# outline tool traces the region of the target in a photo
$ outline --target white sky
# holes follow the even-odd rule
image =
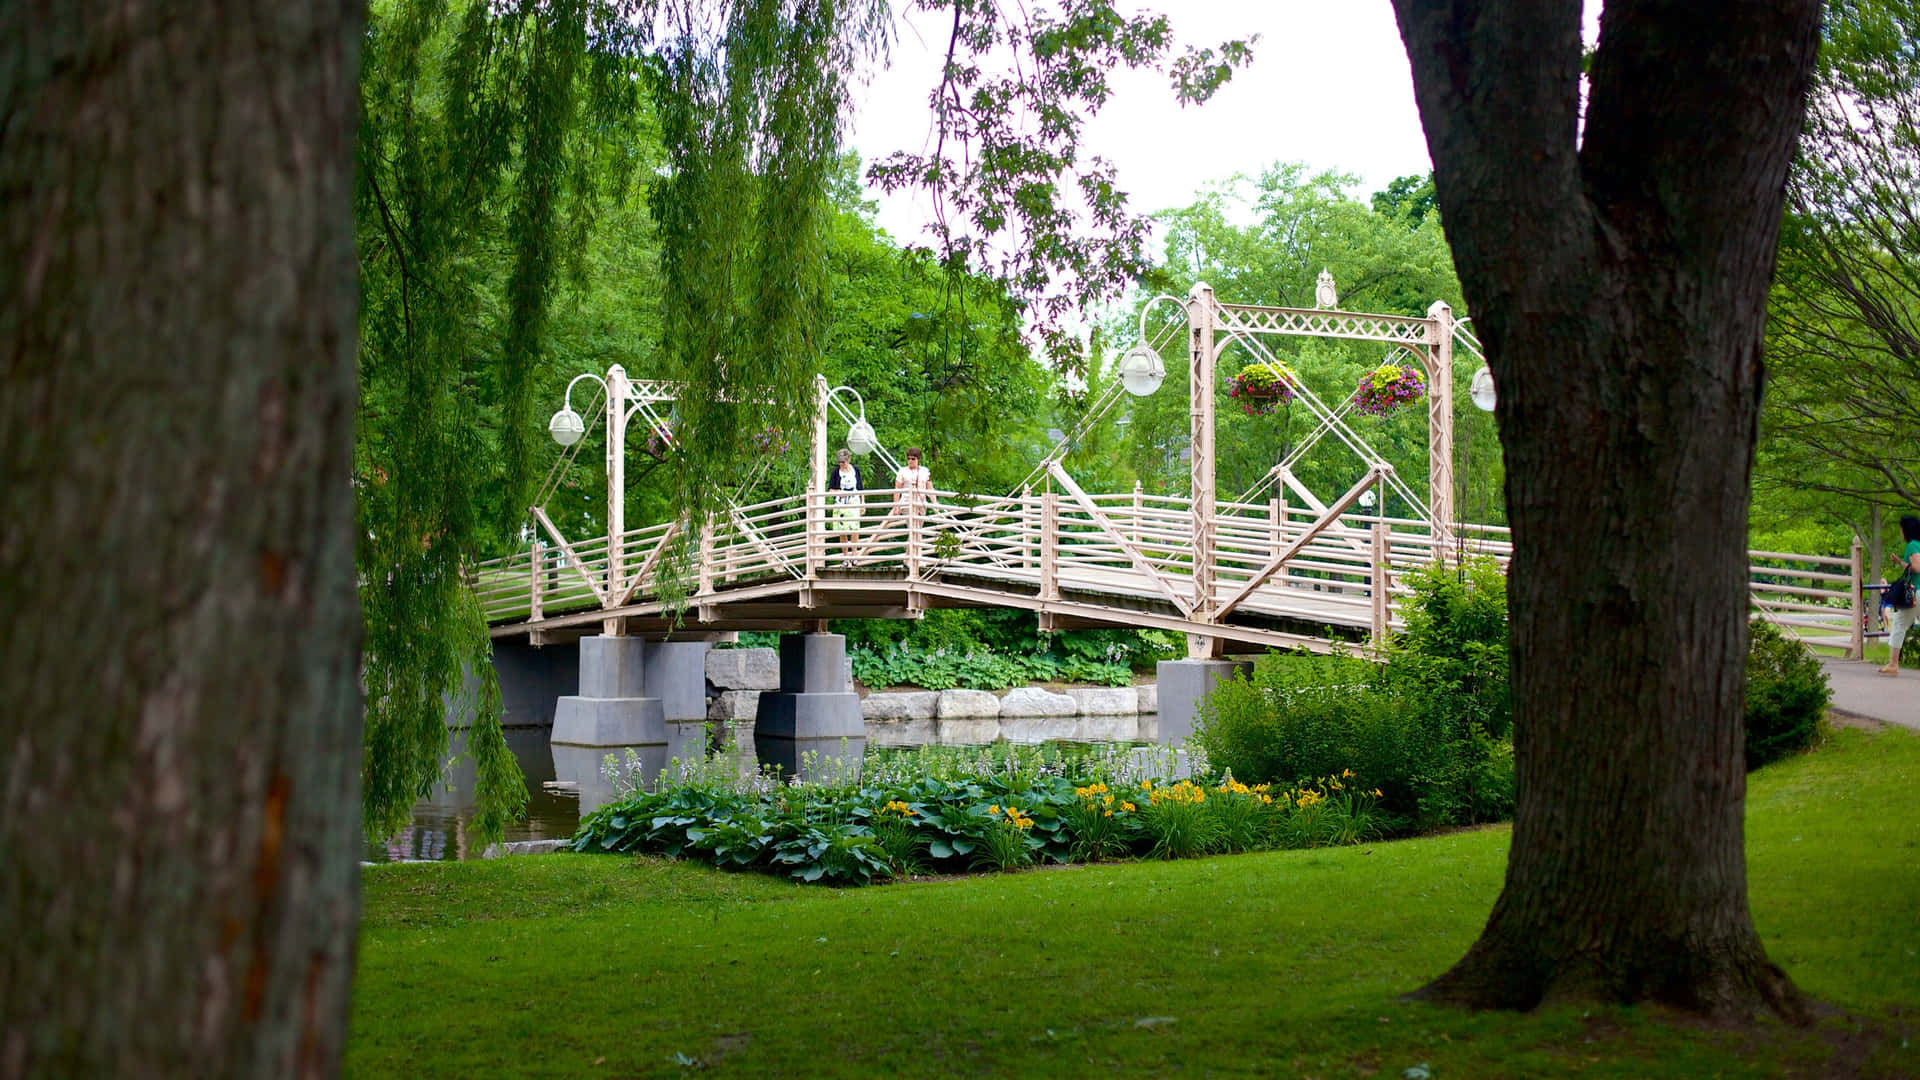
[[[1409,67],[1388,0],[1140,0],[1146,6],[1169,13],[1178,45],[1206,46],[1259,33],[1253,61],[1205,106],[1178,108],[1166,74],[1134,71],[1115,76],[1115,94],[1083,136],[1083,154],[1097,154],[1112,162],[1133,209],[1150,212],[1189,204],[1202,186],[1281,161],[1304,161],[1312,171],[1334,169],[1358,175],[1360,197],[1384,187],[1397,176],[1428,172],[1430,164],[1413,94]],[[892,150],[925,148],[930,122],[927,99],[936,81],[949,23],[923,12],[903,20],[891,68],[856,93],[857,110],[850,142],[868,163]],[[882,225],[899,240],[919,239],[919,227],[930,215],[925,203],[876,192]],[[1594,38],[1600,0],[1588,0],[1588,38]]]

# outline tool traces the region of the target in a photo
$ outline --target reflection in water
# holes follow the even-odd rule
[[[970,746],[1002,741],[1028,744],[1050,742],[1083,743],[1152,741],[1158,729],[1156,714],[1136,716],[1049,718],[954,718],[868,723],[866,740],[803,740],[818,747],[796,747],[791,739],[759,747],[759,759],[782,766],[784,776],[800,772],[799,750],[813,748],[820,758],[859,757],[862,743],[896,750],[927,745]],[[604,774],[603,765],[609,755],[628,773],[628,748],[552,745],[547,727],[505,728],[505,738],[527,780],[529,801],[526,819],[506,826],[506,842],[570,838],[581,816],[616,798],[619,790]],[[475,858],[481,853],[469,843],[476,770],[464,755],[449,773],[447,786],[415,805],[411,825],[385,844],[366,843],[362,858],[376,862]],[[656,778],[672,759],[690,760],[698,749],[707,724],[668,724],[668,744],[632,748],[642,777]],[[750,738],[746,748],[732,746],[735,767],[749,777],[757,767]],[[453,749],[459,753],[464,732],[455,731]]]

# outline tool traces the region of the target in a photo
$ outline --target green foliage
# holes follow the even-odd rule
[[[648,197],[662,240],[660,295],[665,373],[686,385],[676,407],[685,452],[666,458],[662,479],[674,511],[698,521],[723,508],[730,490],[713,478],[743,475],[757,452],[738,431],[806,430],[814,403],[814,364],[820,352],[829,292],[827,194],[848,102],[847,77],[884,35],[887,8],[882,2],[790,6],[778,0],[738,0],[717,10],[696,6],[662,8],[666,32],[646,68],[649,90],[656,101],[666,168]],[[664,576],[669,596],[682,590],[698,545],[698,529],[682,530]]]
[[[1429,215],[1437,215],[1437,205],[1431,173],[1424,175],[1397,176],[1383,191],[1372,193],[1369,203],[1376,214],[1402,221],[1409,229],[1417,229],[1424,224]]]
[[[1385,834],[1388,823],[1348,772],[1279,792],[1233,779],[1170,779],[1179,757],[1119,747],[1074,752],[1032,747],[997,746],[979,750],[934,747],[908,752],[875,752],[855,767],[813,782],[785,784],[764,773],[744,780],[730,758],[676,763],[647,791],[622,778],[628,794],[586,816],[567,847],[576,852],[640,852],[706,860],[724,869],[780,872],[804,883],[865,884],[878,877],[975,870],[1015,870],[1043,860],[1054,863],[1122,858],[1187,858],[1216,852],[1359,843]],[[1204,778],[1206,757],[1190,753],[1186,760]]]
[[[1127,686],[1133,673],[1128,665],[1073,656],[1057,657],[1048,653],[1013,656],[981,651],[957,652],[943,648],[927,649],[900,642],[881,649],[860,648],[849,651],[856,680],[869,687],[911,685],[939,691],[956,687],[995,690],[1048,681],[1080,682],[1111,686]]]
[[[1035,613],[1012,609],[932,610],[921,620],[836,620],[831,629],[846,636],[856,679],[870,687],[914,685],[931,689],[968,688],[1003,689],[1035,682],[1075,682],[1114,686],[1126,685],[1134,671],[1150,670],[1156,661],[1183,655],[1184,642],[1175,635],[1155,630],[1093,629],[1041,633]]]
[[[371,8],[362,49],[355,205],[361,273],[360,415],[354,477],[359,509],[356,552],[365,635],[366,743],[362,781],[364,827],[376,836],[403,825],[411,804],[438,781],[447,748],[443,700],[472,671],[481,682],[467,747],[479,767],[478,843],[490,842],[524,804],[524,788],[498,729],[498,690],[481,673],[489,664],[485,627],[464,589],[462,566],[505,543],[529,489],[532,394],[561,267],[579,263],[590,222],[602,201],[621,195],[632,172],[639,105],[633,79],[639,41],[630,5],[587,0],[548,4],[394,0]]]
[[[1909,506],[1920,500],[1920,463],[1912,452],[1911,419],[1920,408],[1920,239],[1920,164],[1912,150],[1920,140],[1920,64],[1916,64],[1920,8],[1909,0],[1837,0],[1826,7],[1819,63],[1809,95],[1807,116],[1789,181],[1767,329],[1768,381],[1755,479],[1757,510],[1789,520],[1813,516],[1845,522],[1855,534],[1868,534],[1871,507]]]
[[[1380,813],[1420,828],[1503,819],[1512,812],[1514,790],[1504,577],[1490,561],[1470,561],[1458,567],[1434,566],[1409,575],[1416,596],[1405,606],[1406,629],[1395,641],[1385,668],[1346,656],[1272,655],[1256,662],[1254,676],[1219,685],[1204,705],[1196,740],[1216,763],[1247,779],[1282,784],[1354,770],[1360,786],[1378,787]]]
[[[1750,627],[1750,648],[1746,667],[1745,754],[1749,772],[1814,745],[1821,736],[1824,713],[1832,698],[1827,677],[1817,658],[1800,641],[1788,637],[1770,622],[1755,620]]]
[[[1510,735],[1512,712],[1505,575],[1494,560],[1476,557],[1452,566],[1436,563],[1413,571],[1402,580],[1415,591],[1412,600],[1402,605],[1405,627],[1394,639],[1387,672],[1402,694],[1462,732],[1477,728],[1500,740]]]
[[[1050,374],[1032,359],[1022,336],[1020,305],[1006,288],[981,275],[948,273],[923,251],[903,250],[874,224],[872,205],[862,201],[857,159],[844,158],[833,179],[833,209],[828,250],[832,302],[819,366],[832,383],[858,389],[882,443],[897,454],[908,446],[921,446],[938,487],[957,491],[1004,492],[1016,485],[1040,452]],[[877,457],[862,465],[871,485],[886,486],[892,479],[874,471],[883,468]]]

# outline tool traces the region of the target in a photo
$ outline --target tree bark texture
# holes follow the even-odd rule
[[[0,1076],[313,1076],[339,1071],[358,910],[359,627],[352,569],[356,289],[351,195],[360,3],[0,0],[0,461],[7,472],[0,526],[0,910]]]
[[[1509,580],[1519,796],[1506,883],[1478,943],[1423,995],[1478,1007],[1525,1008],[1560,999],[1653,1000],[1710,1013],[1804,1015],[1798,992],[1766,956],[1750,919],[1744,854],[1743,675],[1748,636],[1745,540],[1762,377],[1763,320],[1788,165],[1801,124],[1817,38],[1819,0],[1708,5],[1680,0],[1607,0],[1582,121],[1580,0],[1394,0],[1435,169],[1436,192],[1467,300],[1494,373],[1515,552]]]

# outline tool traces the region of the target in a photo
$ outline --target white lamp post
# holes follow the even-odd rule
[[[606,393],[608,434],[606,449],[608,557],[607,596],[614,596],[619,592],[624,526],[624,452],[627,424],[640,405],[622,365],[615,364],[609,368],[605,378],[588,372],[575,376],[568,384],[562,409],[550,419],[548,430],[560,446],[572,446],[580,440],[585,430],[582,418],[571,406],[571,391],[580,381],[588,379],[598,382]]]
[[[573,446],[584,434],[584,423],[580,415],[568,406],[554,414],[549,424],[549,431],[554,440],[563,447]]]

